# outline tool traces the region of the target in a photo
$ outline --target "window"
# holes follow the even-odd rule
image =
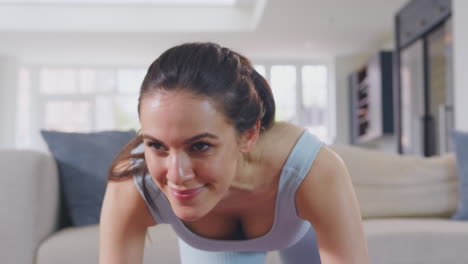
[[[297,123],[297,114],[298,112],[296,108],[297,103],[296,96],[296,67],[289,65],[275,65],[271,67],[270,80],[270,85],[272,89],[275,99],[277,112],[276,113],[276,120],[288,121],[289,122]]]
[[[17,99],[16,128],[16,148],[28,148],[33,145],[31,141],[31,133],[32,129],[31,125],[32,121],[30,117],[32,112],[31,103],[31,74],[30,70],[26,69],[21,69],[18,76],[19,78],[18,82]]]
[[[330,138],[328,126],[328,99],[327,68],[323,65],[306,65],[302,67],[302,117],[303,125],[310,131],[326,142],[330,142]]]
[[[139,129],[139,123],[137,111],[138,97],[140,86],[146,73],[146,69],[126,67],[52,67],[44,66],[40,67],[30,66],[20,70],[19,78],[17,118],[17,147],[44,150],[46,145],[41,144],[42,140],[38,131],[42,129],[75,132],[88,132],[108,130],[118,130]],[[330,142],[331,136],[329,126],[327,67],[321,64],[316,65],[292,63],[274,64],[263,63],[254,66],[257,71],[268,80],[272,88],[276,103],[276,113],[275,120],[280,121],[287,121],[304,127],[325,142]]]
[[[147,70],[140,68],[107,68],[77,67],[28,67],[20,70],[19,81],[17,112],[18,117],[17,128],[18,133],[16,144],[18,148],[29,148],[43,150],[44,145],[36,147],[41,140],[38,132],[41,129],[71,132],[88,132],[108,130],[118,130],[139,129],[137,109],[139,89]]]
[[[275,120],[291,122],[305,128],[325,142],[330,143],[332,138],[329,127],[329,110],[328,77],[327,66],[323,64],[311,65],[302,63],[288,64],[279,64],[265,63],[254,65],[255,69],[263,76],[267,79],[271,86],[275,98],[276,106],[276,113]]]

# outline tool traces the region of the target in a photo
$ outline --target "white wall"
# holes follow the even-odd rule
[[[14,148],[15,144],[15,135],[16,95],[18,62],[14,57],[6,56],[0,56],[0,149],[7,148]]]
[[[454,75],[455,97],[455,128],[464,131],[468,131],[468,52],[468,31],[466,27],[468,24],[468,0],[452,0],[453,10],[454,44]]]

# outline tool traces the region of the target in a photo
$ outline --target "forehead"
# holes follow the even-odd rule
[[[192,93],[184,91],[159,91],[155,93],[145,97],[142,99],[142,103],[141,110],[147,112],[151,112],[164,110],[169,109],[174,110],[176,109],[180,111],[187,108],[191,108],[199,110],[211,111],[211,109],[215,110],[213,105],[209,99],[201,96],[198,96]]]
[[[190,136],[195,133],[216,132],[220,132],[228,127],[232,127],[227,121],[223,113],[218,110],[210,99],[195,95],[189,92],[179,91],[165,91],[153,94],[142,99],[140,111],[140,120],[143,132],[155,136],[160,134],[171,135]]]

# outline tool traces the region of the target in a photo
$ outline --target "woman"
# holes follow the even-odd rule
[[[150,67],[141,87],[138,109],[142,132],[122,150],[112,165],[101,214],[100,231],[100,264],[141,263],[147,227],[165,223],[171,224],[178,236],[182,263],[264,263],[265,253],[277,249],[284,263],[352,263],[367,264],[367,248],[358,205],[346,167],[338,156],[315,137],[301,128],[283,122],[274,122],[275,106],[271,90],[264,78],[255,71],[248,60],[237,53],[213,43],[188,43],[168,49]]]

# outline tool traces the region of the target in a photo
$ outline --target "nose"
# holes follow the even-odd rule
[[[192,167],[191,161],[187,154],[182,152],[174,153],[169,156],[168,161],[169,163],[167,167],[167,180],[176,185],[181,185],[185,182],[190,180],[194,178],[194,173]]]

